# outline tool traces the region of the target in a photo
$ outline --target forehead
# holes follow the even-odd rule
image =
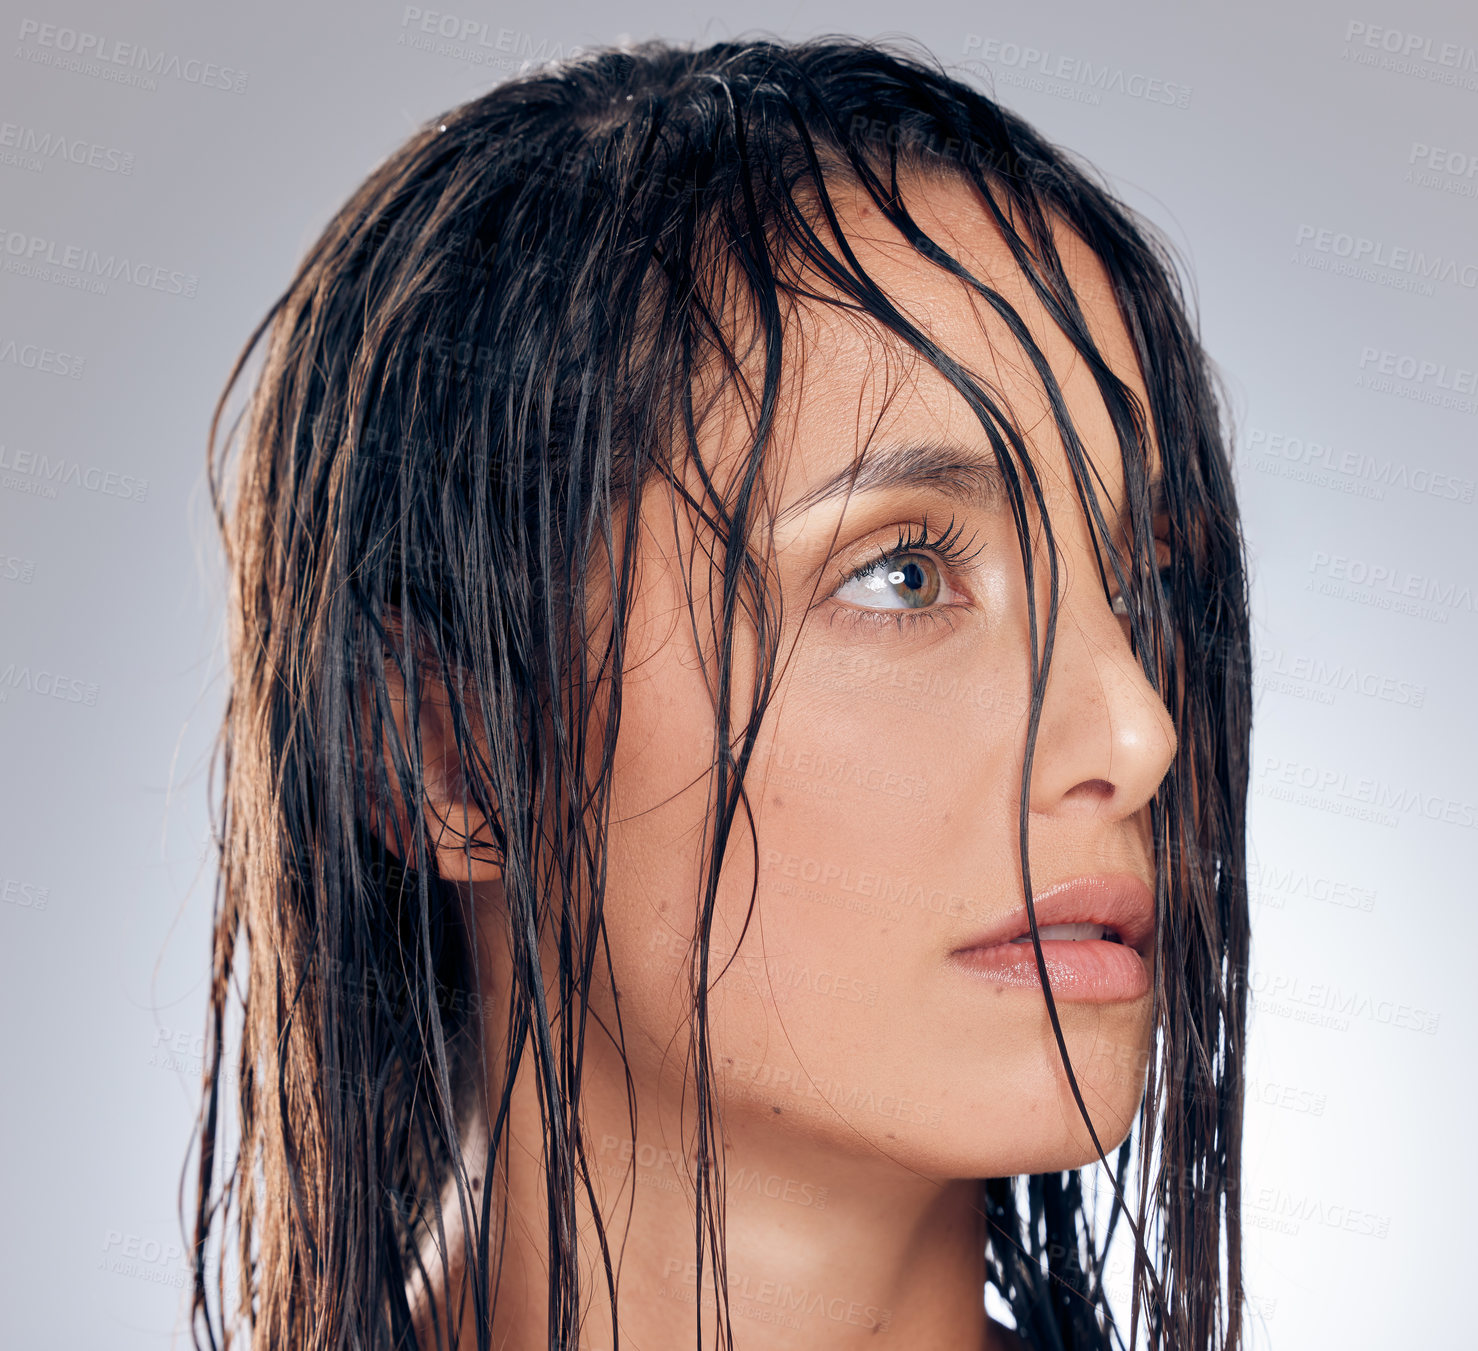
[[[932,363],[865,313],[828,280],[809,268],[800,279],[804,289],[844,302],[850,309],[803,297],[787,316],[784,368],[768,480],[780,488],[777,507],[853,460],[864,442],[931,442],[962,447],[991,462],[988,436],[962,396]],[[845,242],[887,301],[980,384],[1021,434],[1048,497],[1076,494],[1047,390],[1022,343],[987,299],[919,253],[880,212],[863,190],[845,181],[828,184]],[[899,176],[904,205],[918,226],[1014,310],[1053,373],[1097,479],[1115,504],[1122,499],[1123,473],[1114,429],[1090,368],[1052,318],[1013,257],[1008,239],[966,182]],[[1147,410],[1148,401],[1138,361],[1103,264],[1076,232],[1057,220],[1053,239],[1067,278],[1101,358]],[[753,428],[763,376],[763,345],[749,348],[743,364],[746,384],[720,401],[724,444],[740,426]],[[822,220],[814,227],[833,254],[842,256],[836,238]]]

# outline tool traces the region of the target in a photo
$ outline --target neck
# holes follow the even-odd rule
[[[843,1154],[833,1143],[731,1112],[726,1116],[723,1155],[728,1311],[733,1351],[836,1351],[884,1343],[942,1351],[998,1351],[1017,1344],[983,1309],[985,1231],[978,1180],[929,1180],[877,1153]],[[697,1167],[684,1157],[684,1133],[678,1129],[679,1094],[638,1091],[637,1134],[632,1140],[622,1065],[602,1039],[586,1044],[586,1150],[620,1302],[620,1346],[637,1351],[687,1351],[724,1345],[718,1330],[719,1289],[707,1225],[700,1282],[695,1233]],[[526,1348],[549,1345],[548,1253],[549,1229],[538,1100],[527,1055],[512,1097],[508,1147],[495,1179],[494,1217],[506,1199],[507,1231],[494,1317],[493,1348]],[[616,1351],[599,1231],[583,1185],[576,1182],[581,1351]],[[463,1327],[456,1351],[476,1348],[473,1296],[460,1271]],[[462,1237],[448,1233],[455,1257]]]

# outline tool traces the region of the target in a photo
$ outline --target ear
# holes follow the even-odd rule
[[[438,873],[448,881],[499,882],[504,871],[491,824],[466,792],[462,760],[455,738],[451,708],[452,696],[441,679],[435,656],[422,652],[418,664],[419,727],[424,787],[423,813],[428,837],[435,851]],[[399,615],[387,616],[386,629],[396,654],[385,653],[383,669],[395,731],[404,754],[410,755],[408,698],[398,656],[405,657]],[[380,747],[390,798],[389,804],[371,802],[376,814],[393,814],[402,839],[409,840],[409,819],[388,743]],[[464,722],[471,722],[474,734],[481,735],[480,721],[471,700],[463,700]],[[481,739],[478,752],[486,759],[486,741]],[[393,829],[387,825],[386,842],[394,841]],[[365,692],[365,710],[367,714],[369,693]]]

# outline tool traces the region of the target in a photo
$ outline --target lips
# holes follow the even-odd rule
[[[1097,926],[1121,942],[1147,956],[1152,950],[1155,925],[1153,893],[1145,882],[1130,874],[1088,875],[1061,882],[1036,893],[1033,898],[1039,935],[1045,943],[1050,937],[1044,930],[1070,926],[1081,931],[1069,938],[1052,935],[1053,941],[1092,941],[1084,926]],[[958,952],[1021,940],[1030,945],[1030,928],[1024,904],[1017,912],[953,950]]]
[[[1137,998],[1148,992],[1154,956],[1154,897],[1147,883],[1128,873],[1077,877],[1035,893],[1034,904],[1043,959],[1055,998],[1093,1003]],[[1040,989],[1041,984],[1024,903],[1020,910],[951,951],[953,964],[994,985]]]

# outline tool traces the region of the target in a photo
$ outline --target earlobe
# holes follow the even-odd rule
[[[481,882],[502,880],[502,860],[492,825],[469,795],[452,719],[450,694],[441,680],[429,674],[424,660],[418,670],[418,717],[423,786],[422,809],[428,839],[437,856],[437,872],[447,880]],[[384,662],[385,686],[399,748],[408,759],[410,750],[408,699],[396,655],[386,652]],[[388,739],[381,746],[383,769],[390,797],[389,807],[402,840],[409,840],[409,821]],[[371,791],[372,807],[378,817],[385,809]],[[469,708],[466,721],[474,720]],[[387,739],[391,729],[382,729]]]
[[[501,880],[502,862],[490,822],[468,793],[443,686],[433,685],[434,697],[423,702],[420,709],[428,836],[437,853],[439,874],[449,880],[479,882]],[[403,705],[396,718],[404,718]]]

